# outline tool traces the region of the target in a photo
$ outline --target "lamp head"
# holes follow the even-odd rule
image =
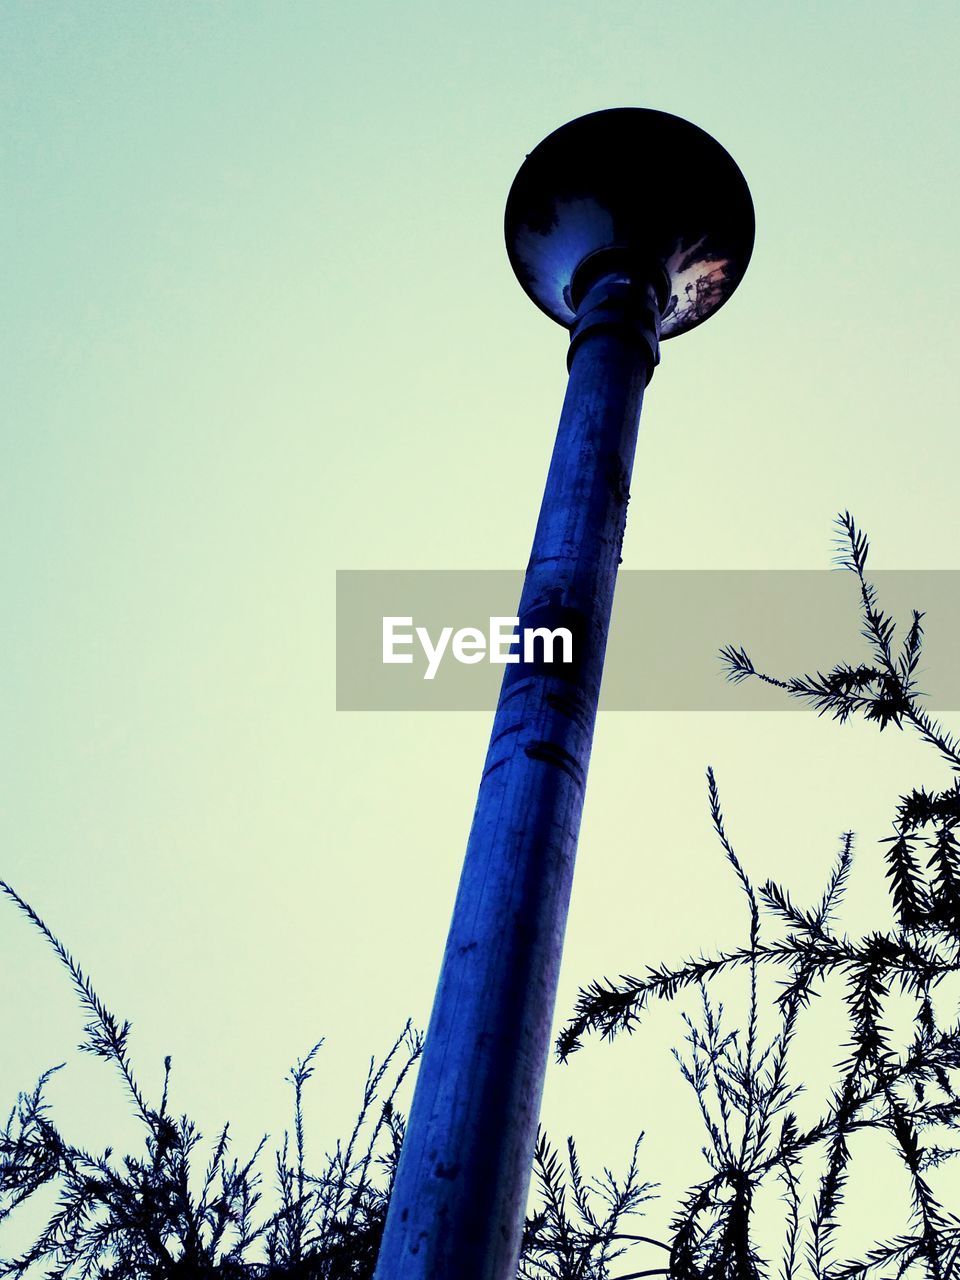
[[[574,274],[592,257],[646,265],[666,299],[662,312],[661,337],[665,339],[693,328],[724,304],[739,284],[751,256],[755,229],[753,205],[746,182],[734,160],[709,134],[677,116],[644,108],[616,108],[582,116],[554,131],[529,154],[515,177],[506,204],[505,233],[509,260],[525,292],[552,318],[567,328],[574,323],[577,301]]]

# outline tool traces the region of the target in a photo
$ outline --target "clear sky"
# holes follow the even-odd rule
[[[623,561],[632,568],[824,568],[835,511],[849,506],[870,532],[882,568],[957,568],[956,318],[960,11],[950,3],[619,0],[461,3],[24,3],[6,0],[2,23],[4,401],[0,562],[3,603],[1,869],[65,937],[115,1008],[135,1021],[134,1051],[148,1081],[173,1053],[179,1104],[213,1128],[228,1117],[248,1139],[285,1123],[284,1069],[320,1035],[328,1037],[314,1089],[313,1131],[321,1142],[348,1118],[366,1060],[411,1016],[425,1023],[489,726],[488,715],[338,714],[334,711],[334,571],[339,568],[520,568],[526,559],[564,382],[565,335],[530,304],[512,278],[502,244],[502,202],[523,155],[564,120],[605,106],[650,105],[693,119],[728,147],[751,183],[759,228],[754,261],[734,301],[708,325],[667,345],[645,406]],[[873,863],[898,790],[941,778],[934,762],[902,742],[793,715],[621,714],[600,718],[558,1012],[565,1014],[581,981],[740,937],[739,902],[709,833],[702,771],[717,767],[732,833],[751,872],[783,876],[810,895],[825,874],[841,829],[858,829],[863,863]],[[620,1162],[639,1127],[649,1129],[648,1177],[697,1177],[697,1120],[667,1052],[681,1028],[671,1009],[628,1044],[591,1046],[548,1080],[546,1116],[555,1135],[579,1134],[587,1164]],[[0,917],[2,1022],[18,1028],[0,1062],[0,1100],[70,1053],[80,1021],[64,976],[12,910]],[[124,1132],[124,1102],[99,1063],[72,1060],[53,1093],[81,1142]],[[870,921],[880,893],[865,869],[851,928]]]

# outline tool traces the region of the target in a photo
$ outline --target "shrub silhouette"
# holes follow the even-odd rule
[[[750,881],[728,835],[712,770],[707,786],[713,827],[747,902],[750,933],[741,947],[693,958],[678,966],[653,966],[640,976],[597,981],[581,990],[576,1009],[559,1039],[558,1052],[565,1059],[594,1031],[608,1038],[635,1029],[649,1004],[699,987],[702,1013],[688,1024],[687,1049],[680,1065],[698,1100],[708,1137],[709,1175],[689,1190],[672,1219],[669,1273],[676,1280],[753,1279],[769,1268],[756,1243],[758,1190],[775,1179],[781,1184],[782,1280],[801,1274],[844,1280],[923,1269],[933,1280],[949,1280],[960,1266],[960,1219],[934,1195],[929,1174],[958,1151],[948,1143],[960,1124],[960,1099],[956,1091],[960,1038],[956,1002],[934,997],[960,966],[960,777],[942,791],[911,790],[900,799],[885,848],[886,874],[895,923],[852,940],[834,926],[853,860],[853,834],[846,832],[823,895],[813,907],[800,907],[785,887],[771,880],[758,888]],[[857,715],[879,726],[913,730],[960,776],[960,743],[924,709],[915,682],[923,641],[922,613],[914,612],[900,647],[894,648],[894,621],[883,612],[866,573],[868,542],[848,512],[839,517],[839,565],[856,576],[862,632],[870,648],[869,662],[839,664],[828,672],[779,678],[760,671],[743,648],[728,645],[722,652],[730,680],[762,679],[842,723]],[[900,1156],[909,1189],[902,1231],[878,1237],[861,1259],[837,1260],[835,1247],[852,1165],[850,1136],[868,1129],[884,1134]],[[797,1027],[812,999],[833,982],[842,992],[846,1029],[836,1085],[814,1123],[801,1127],[793,1103],[800,1089],[789,1068]],[[728,1030],[713,991],[724,975],[743,970],[749,984],[743,1028]],[[886,1023],[896,999],[909,1001],[911,1029],[908,1037],[897,1037]],[[773,971],[781,985],[771,1010],[762,1008],[757,986],[761,970]],[[773,1012],[778,1028],[765,1042],[760,1033],[761,1015]],[[800,1193],[803,1171],[815,1177],[816,1190],[808,1205]]]
[[[112,1064],[143,1129],[143,1148],[139,1153],[89,1152],[71,1143],[53,1120],[44,1090],[57,1068],[43,1074],[33,1090],[20,1095],[0,1136],[0,1224],[44,1188],[56,1188],[58,1200],[44,1227],[23,1254],[0,1261],[0,1275],[44,1274],[68,1280],[99,1276],[104,1280],[191,1280],[208,1276],[231,1280],[359,1280],[372,1277],[404,1131],[404,1118],[396,1102],[420,1054],[423,1038],[408,1023],[382,1060],[371,1060],[356,1119],[348,1136],[314,1166],[307,1159],[303,1094],[314,1072],[321,1041],[291,1068],[292,1126],[273,1155],[273,1197],[265,1197],[267,1138],[243,1158],[231,1155],[228,1125],[206,1145],[195,1121],[171,1110],[171,1061],[167,1057],[160,1100],[154,1105],[138,1082],[128,1050],[130,1024],[111,1013],[90,980],[55,933],[10,885],[0,880],[0,889],[36,927],[67,971],[88,1020],[80,1048]],[[609,1263],[642,1240],[621,1233],[623,1219],[638,1212],[652,1190],[638,1176],[637,1147],[622,1183],[607,1172],[597,1181],[583,1177],[571,1138],[565,1165],[542,1135],[536,1153],[536,1179],[542,1202],[525,1225],[522,1280],[588,1280],[609,1275]]]
[[[608,1038],[637,1029],[649,1004],[696,991],[699,1012],[685,1015],[686,1037],[677,1057],[703,1117],[709,1171],[675,1205],[666,1241],[625,1229],[654,1192],[639,1176],[638,1143],[624,1177],[584,1178],[572,1138],[563,1159],[542,1133],[534,1161],[536,1203],[524,1233],[519,1280],[626,1280],[663,1274],[674,1280],[763,1280],[772,1266],[757,1244],[758,1228],[770,1229],[769,1197],[760,1220],[759,1191],[773,1182],[780,1187],[781,1279],[860,1280],[924,1272],[933,1280],[953,1280],[960,1268],[960,1219],[936,1197],[929,1174],[958,1152],[949,1142],[960,1123],[960,1021],[943,985],[960,969],[960,744],[925,711],[915,683],[923,642],[922,614],[914,612],[901,645],[866,576],[868,542],[847,512],[839,518],[841,566],[855,575],[869,662],[839,664],[828,672],[779,678],[759,670],[742,647],[728,646],[722,653],[730,680],[761,679],[842,723],[853,717],[918,733],[957,777],[945,790],[912,789],[900,798],[884,854],[894,923],[852,940],[836,925],[852,866],[854,837],[845,832],[822,895],[811,907],[800,906],[779,882],[752,883],[729,837],[713,772],[707,774],[712,829],[744,895],[749,924],[742,946],[586,986],[557,1046],[564,1061],[594,1032]],[[200,1277],[342,1280],[371,1277],[405,1127],[398,1103],[420,1053],[423,1040],[408,1024],[383,1059],[371,1062],[352,1132],[314,1166],[308,1161],[303,1102],[320,1044],[291,1067],[292,1127],[273,1156],[272,1199],[264,1191],[267,1139],[245,1158],[231,1156],[228,1126],[204,1149],[198,1125],[170,1110],[170,1059],[157,1105],[141,1090],[128,1052],[129,1024],[114,1017],[57,935],[10,885],[0,888],[29,919],[65,966],[88,1020],[81,1048],[112,1064],[144,1129],[141,1154],[92,1153],[70,1144],[52,1119],[44,1092],[52,1071],[19,1098],[0,1139],[0,1223],[43,1188],[56,1186],[59,1199],[49,1219],[25,1253],[0,1264],[3,1276],[40,1270],[64,1280]],[[901,1231],[885,1229],[860,1259],[838,1260],[837,1242],[854,1155],[850,1139],[869,1130],[885,1136],[899,1155],[910,1192]],[[833,984],[841,993],[847,1031],[825,1047],[838,1076],[815,1121],[801,1125],[794,1104],[801,1088],[791,1064],[798,1028],[814,997]],[[739,973],[746,981],[746,1016],[733,1028],[718,995],[718,984]],[[631,1250],[654,1251],[655,1265],[613,1275],[611,1265]],[[886,1025],[893,1000],[909,1001],[911,1033],[899,1037]],[[771,974],[780,984],[774,999],[762,994]]]

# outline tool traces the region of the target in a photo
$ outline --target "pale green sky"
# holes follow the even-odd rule
[[[386,1043],[408,1014],[425,1021],[488,731],[486,715],[337,715],[334,710],[333,593],[336,568],[515,568],[525,563],[563,386],[566,336],[530,304],[512,278],[502,244],[502,204],[518,163],[546,133],[579,113],[613,105],[651,105],[693,119],[729,148],[751,183],[759,229],[754,261],[734,301],[706,327],[667,345],[645,407],[624,558],[628,567],[823,568],[835,510],[848,505],[873,535],[878,567],[959,568],[956,531],[957,7],[948,3],[554,0],[550,3],[23,3],[6,0],[2,22],[5,387],[0,568],[4,603],[1,869],[63,934],[116,1008],[134,1020],[143,1075],[157,1080],[162,1053],[175,1055],[179,1105],[251,1137],[285,1122],[282,1076],[290,1059],[327,1035],[314,1097],[318,1138],[330,1137],[349,1111],[367,1055]],[[791,715],[617,715],[600,718],[559,1007],[565,1013],[581,980],[738,937],[737,897],[709,836],[702,773],[713,762],[745,863],[813,892],[845,827],[857,827],[868,864],[899,789],[940,778],[936,766],[905,744]],[[650,1130],[649,1177],[696,1176],[697,1122],[666,1052],[680,1025],[672,1010],[629,1045],[590,1048],[548,1081],[546,1115],[557,1134],[580,1133],[588,1162],[619,1162],[638,1127]],[[69,1053],[80,1024],[66,980],[12,911],[0,918],[3,1022],[23,1026],[0,1063],[0,1100]],[[72,1063],[55,1092],[84,1142],[123,1122],[123,1101],[97,1063]],[[673,907],[693,879],[703,893],[679,919]]]

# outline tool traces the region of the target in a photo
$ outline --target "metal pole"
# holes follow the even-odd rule
[[[576,316],[571,332],[568,385],[519,610],[521,626],[569,627],[574,637],[570,664],[521,663],[506,668],[412,1107],[376,1272],[376,1280],[515,1280],[582,808],[644,388],[658,359],[660,317],[669,283],[658,265],[639,273],[627,262],[599,253],[578,271],[570,289]]]
[[[410,1117],[381,1245],[375,1280],[515,1280],[579,829],[643,393],[659,357],[659,340],[694,328],[726,302],[743,276],[753,247],[754,215],[747,183],[728,153],[704,131],[677,117],[643,108],[616,108],[575,119],[544,139],[524,161],[508,195],[505,222],[508,256],[523,288],[544,312],[571,330],[568,386],[519,609],[520,627],[568,628],[574,639],[569,663],[521,662],[506,668]]]

